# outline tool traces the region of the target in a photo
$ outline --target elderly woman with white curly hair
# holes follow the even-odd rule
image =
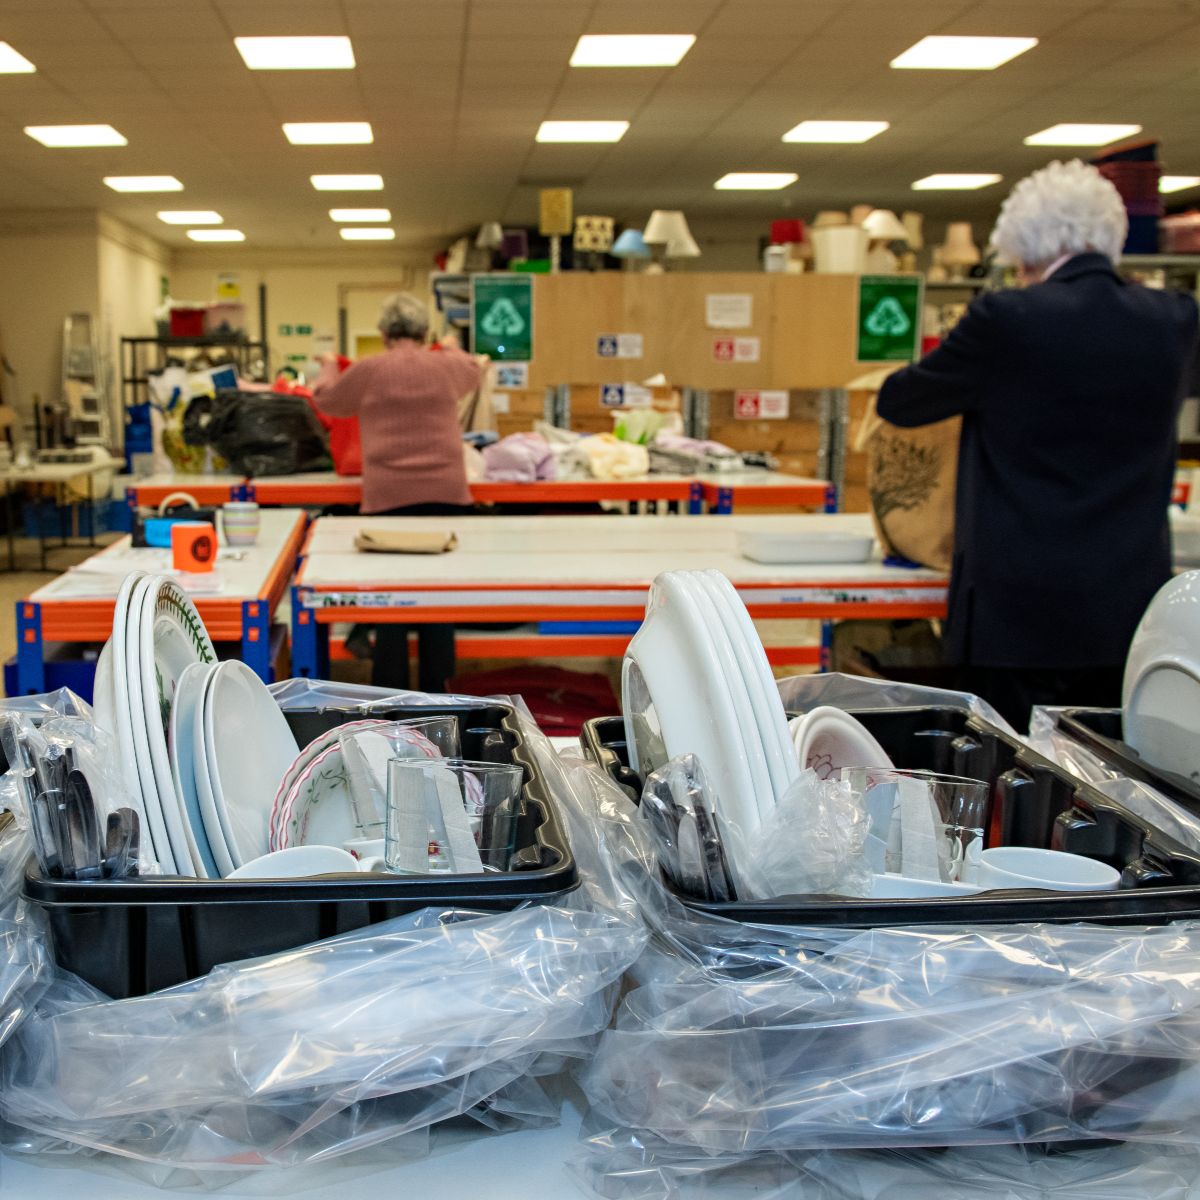
[[[983,293],[942,343],[919,362],[888,377],[878,397],[878,415],[899,427],[921,426],[961,415],[954,554],[945,642],[947,661],[962,668],[961,686],[987,699],[1020,728],[1035,704],[1119,705],[1123,661],[1143,609],[1172,570],[1167,508],[1174,474],[1177,412],[1192,375],[1197,346],[1197,307],[1192,297],[1128,284],[1115,271],[1128,224],[1117,190],[1090,165],[1054,162],[1017,184],[1005,202],[991,238],[995,251],[1018,268],[1024,288]]]

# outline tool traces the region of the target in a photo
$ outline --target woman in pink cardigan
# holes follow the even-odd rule
[[[336,356],[326,355],[314,387],[314,401],[321,411],[336,417],[358,416],[363,450],[363,499],[361,507],[363,514],[436,515],[468,508],[472,502],[467,480],[458,417],[458,402],[479,385],[480,367],[474,358],[454,346],[439,347],[436,353],[424,345],[428,330],[427,307],[411,295],[397,293],[384,302],[378,325],[386,346],[385,352],[363,359],[339,376]]]
[[[314,387],[314,403],[323,412],[336,417],[359,417],[363,459],[363,515],[450,516],[472,512],[458,417],[458,402],[478,385],[481,371],[477,361],[457,347],[427,348],[428,318],[426,306],[409,294],[397,293],[384,302],[378,325],[387,348],[383,353],[365,358],[339,375],[336,355],[326,355]],[[426,691],[442,691],[454,668],[454,626],[418,625],[420,688]],[[391,624],[376,626],[372,677],[377,686],[408,687],[408,627]]]

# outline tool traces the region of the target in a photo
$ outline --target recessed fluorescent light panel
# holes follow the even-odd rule
[[[1200,176],[1187,176],[1165,175],[1160,178],[1159,185],[1159,193],[1170,193],[1185,190],[1200,185]]]
[[[797,173],[777,172],[731,172],[718,179],[713,186],[719,190],[778,190],[793,184],[798,178]]]
[[[249,68],[257,70],[297,70],[352,69],[356,65],[350,38],[343,36],[284,36],[280,37],[234,37],[235,46]]]
[[[990,70],[1000,66],[1037,45],[1038,38],[1013,37],[928,36],[923,38],[891,62],[891,67],[901,69]]]
[[[782,141],[792,143],[858,144],[866,142],[889,128],[889,123],[884,121],[833,120],[807,120],[799,123],[782,136]]]
[[[541,123],[536,136],[537,141],[543,143],[614,143],[621,139],[629,127],[629,121],[602,121],[548,120]]]
[[[1134,124],[1110,124],[1060,123],[1025,138],[1023,144],[1033,146],[1101,146],[1140,133],[1142,126]]]
[[[163,210],[156,214],[159,220],[171,225],[219,225],[224,221],[220,213],[210,210]]]
[[[940,173],[930,175],[916,181],[911,185],[913,190],[975,190],[1000,182],[1002,176],[998,174],[974,173]]]
[[[88,124],[82,125],[29,126],[23,130],[28,135],[48,148],[71,148],[125,146],[128,140],[109,124]]]
[[[103,177],[103,183],[114,191],[125,193],[139,193],[172,192],[183,190],[183,184],[174,176],[122,176],[118,177]]]
[[[369,191],[382,190],[384,186],[382,176],[378,174],[317,174],[309,177],[313,186],[317,191]]]
[[[189,229],[186,236],[193,241],[213,243],[226,242],[241,242],[245,240],[245,236],[242,231],[234,229]]]
[[[8,42],[0,42],[0,73],[32,73],[36,71],[35,65],[18,52]]]
[[[373,226],[360,228],[350,227],[340,229],[340,235],[344,240],[359,241],[386,241],[395,239],[395,230],[389,227]]]
[[[283,130],[289,142],[294,145],[368,144],[373,142],[373,134],[371,126],[368,122],[313,122],[309,123],[283,123]]]
[[[330,218],[336,222],[362,223],[375,222],[386,222],[391,220],[390,210],[386,208],[336,208],[329,211]]]
[[[655,34],[651,35],[585,35],[581,36],[570,59],[570,65],[574,67],[627,67],[631,68],[672,67],[678,64],[697,39],[691,34]]]

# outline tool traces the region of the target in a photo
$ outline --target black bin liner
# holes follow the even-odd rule
[[[214,398],[198,397],[190,402],[184,416],[183,427],[184,440],[191,446],[208,445],[228,462],[232,471],[252,477],[274,476],[333,469],[326,435],[304,398],[290,395],[222,390]]]

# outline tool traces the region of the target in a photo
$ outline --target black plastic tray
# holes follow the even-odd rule
[[[853,928],[912,925],[1085,921],[1107,924],[1157,924],[1200,917],[1200,857],[1001,730],[963,710],[946,707],[901,707],[851,710],[879,742],[897,768],[927,770],[984,780],[991,785],[986,844],[1053,848],[1088,855],[1122,871],[1121,889],[1114,892],[995,891],[967,897],[871,900],[819,895],[711,903],[680,895],[681,902],[691,910],[755,924],[831,926]],[[616,716],[586,722],[581,737],[585,752],[636,800],[642,783],[629,767],[623,720]]]
[[[1149,784],[1194,814],[1200,815],[1200,783],[1179,774],[1157,768],[1145,761],[1135,749],[1123,741],[1123,720],[1121,709],[1097,709],[1075,708],[1056,713],[1056,723],[1061,730],[1090,750],[1107,765],[1128,778]]]
[[[511,871],[484,875],[393,876],[384,873],[332,875],[298,880],[262,881],[202,881],[174,876],[83,882],[45,879],[32,857],[25,868],[24,895],[46,913],[55,962],[117,999],[141,995],[201,976],[218,964],[279,952],[421,909],[507,911],[529,903],[553,903],[579,885],[576,865],[551,793],[511,711],[503,706],[461,706],[442,708],[397,708],[369,715],[391,720],[448,714],[459,716],[464,757],[518,763],[525,771],[523,814],[517,828],[517,851]],[[287,713],[288,722],[302,747],[330,728],[363,717],[359,711],[315,710]]]

